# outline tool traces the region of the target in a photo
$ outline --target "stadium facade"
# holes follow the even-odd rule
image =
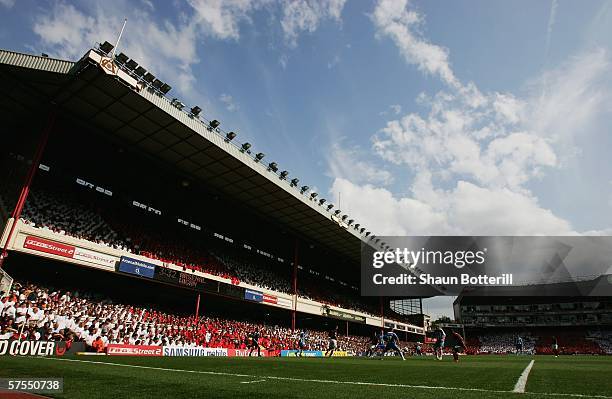
[[[292,326],[313,317],[364,331],[385,326],[405,333],[406,338],[424,335],[423,325],[406,316],[422,314],[420,299],[399,311],[384,298],[361,298],[358,294],[360,245],[374,245],[374,234],[277,165],[269,155],[255,151],[250,143],[241,143],[235,133],[222,130],[218,121],[206,119],[200,107],[186,107],[179,99],[167,97],[171,87],[122,53],[115,56],[107,42],[73,62],[0,50],[0,73],[4,88],[0,105],[4,123],[2,162],[4,173],[0,204],[3,231],[1,245],[13,254],[2,259],[9,271],[27,256],[147,281],[156,286],[166,284],[192,291],[198,313],[201,297],[215,297],[258,305],[292,321]],[[244,271],[244,260],[253,270]],[[206,248],[205,256],[194,249]],[[279,283],[268,284],[268,276]]]

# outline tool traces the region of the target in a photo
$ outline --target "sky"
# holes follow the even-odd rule
[[[376,235],[565,235],[612,233],[612,42],[612,1],[577,1],[401,0],[150,0],[62,1],[0,0],[0,42],[2,48],[75,60],[100,41],[115,42],[125,17],[128,21],[118,49],[174,87],[170,94],[190,106],[199,105],[208,119],[218,119],[226,131],[231,130],[284,169],[340,208]],[[425,300],[425,310],[433,316],[451,315],[450,297]]]

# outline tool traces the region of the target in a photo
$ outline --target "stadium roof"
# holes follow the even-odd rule
[[[351,261],[359,262],[360,249],[363,233],[337,220],[327,208],[310,199],[310,195],[300,193],[300,185],[291,188],[289,181],[281,179],[278,174],[269,171],[267,162],[257,162],[232,141],[227,142],[222,135],[198,119],[177,108],[165,97],[150,88],[137,89],[121,78],[121,73],[113,75],[104,70],[99,62],[100,53],[90,50],[79,62],[73,62],[0,50],[0,73],[4,88],[0,106],[6,110],[21,106],[24,113],[31,114],[32,110],[45,109],[52,103],[71,117],[97,127],[103,134],[111,136],[176,168],[281,225],[300,238],[324,247]],[[84,147],[88,145],[86,137],[83,142]]]

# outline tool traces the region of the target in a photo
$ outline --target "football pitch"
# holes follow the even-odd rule
[[[249,358],[175,357],[171,358],[135,357],[93,357],[31,358],[0,356],[0,377],[64,377],[64,393],[48,396],[60,398],[265,398],[438,398],[518,398],[589,397],[612,398],[612,357],[570,356],[464,356],[457,365],[447,356],[440,362],[431,357],[409,358],[405,361],[395,358],[376,359],[360,358]]]

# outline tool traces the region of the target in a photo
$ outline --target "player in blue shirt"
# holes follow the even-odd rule
[[[399,354],[404,361],[405,359],[402,351],[399,347],[400,340],[396,333],[392,331],[388,331],[384,336],[384,340],[386,344],[384,351],[383,351],[381,359],[385,357],[384,356],[388,351],[392,350]]]
[[[438,360],[442,360],[442,355],[445,342],[446,335],[444,331],[441,327],[438,327],[435,332],[436,343],[435,343],[434,347],[434,351],[435,355]]]
[[[367,354],[368,357],[372,357],[376,352],[384,350],[385,346],[384,339],[384,334],[382,330],[379,332],[374,332],[373,334]]]
[[[299,334],[298,341],[298,351],[295,355],[299,357],[303,356],[303,350],[307,348],[306,340],[307,338],[307,334],[305,330],[301,330]]]

